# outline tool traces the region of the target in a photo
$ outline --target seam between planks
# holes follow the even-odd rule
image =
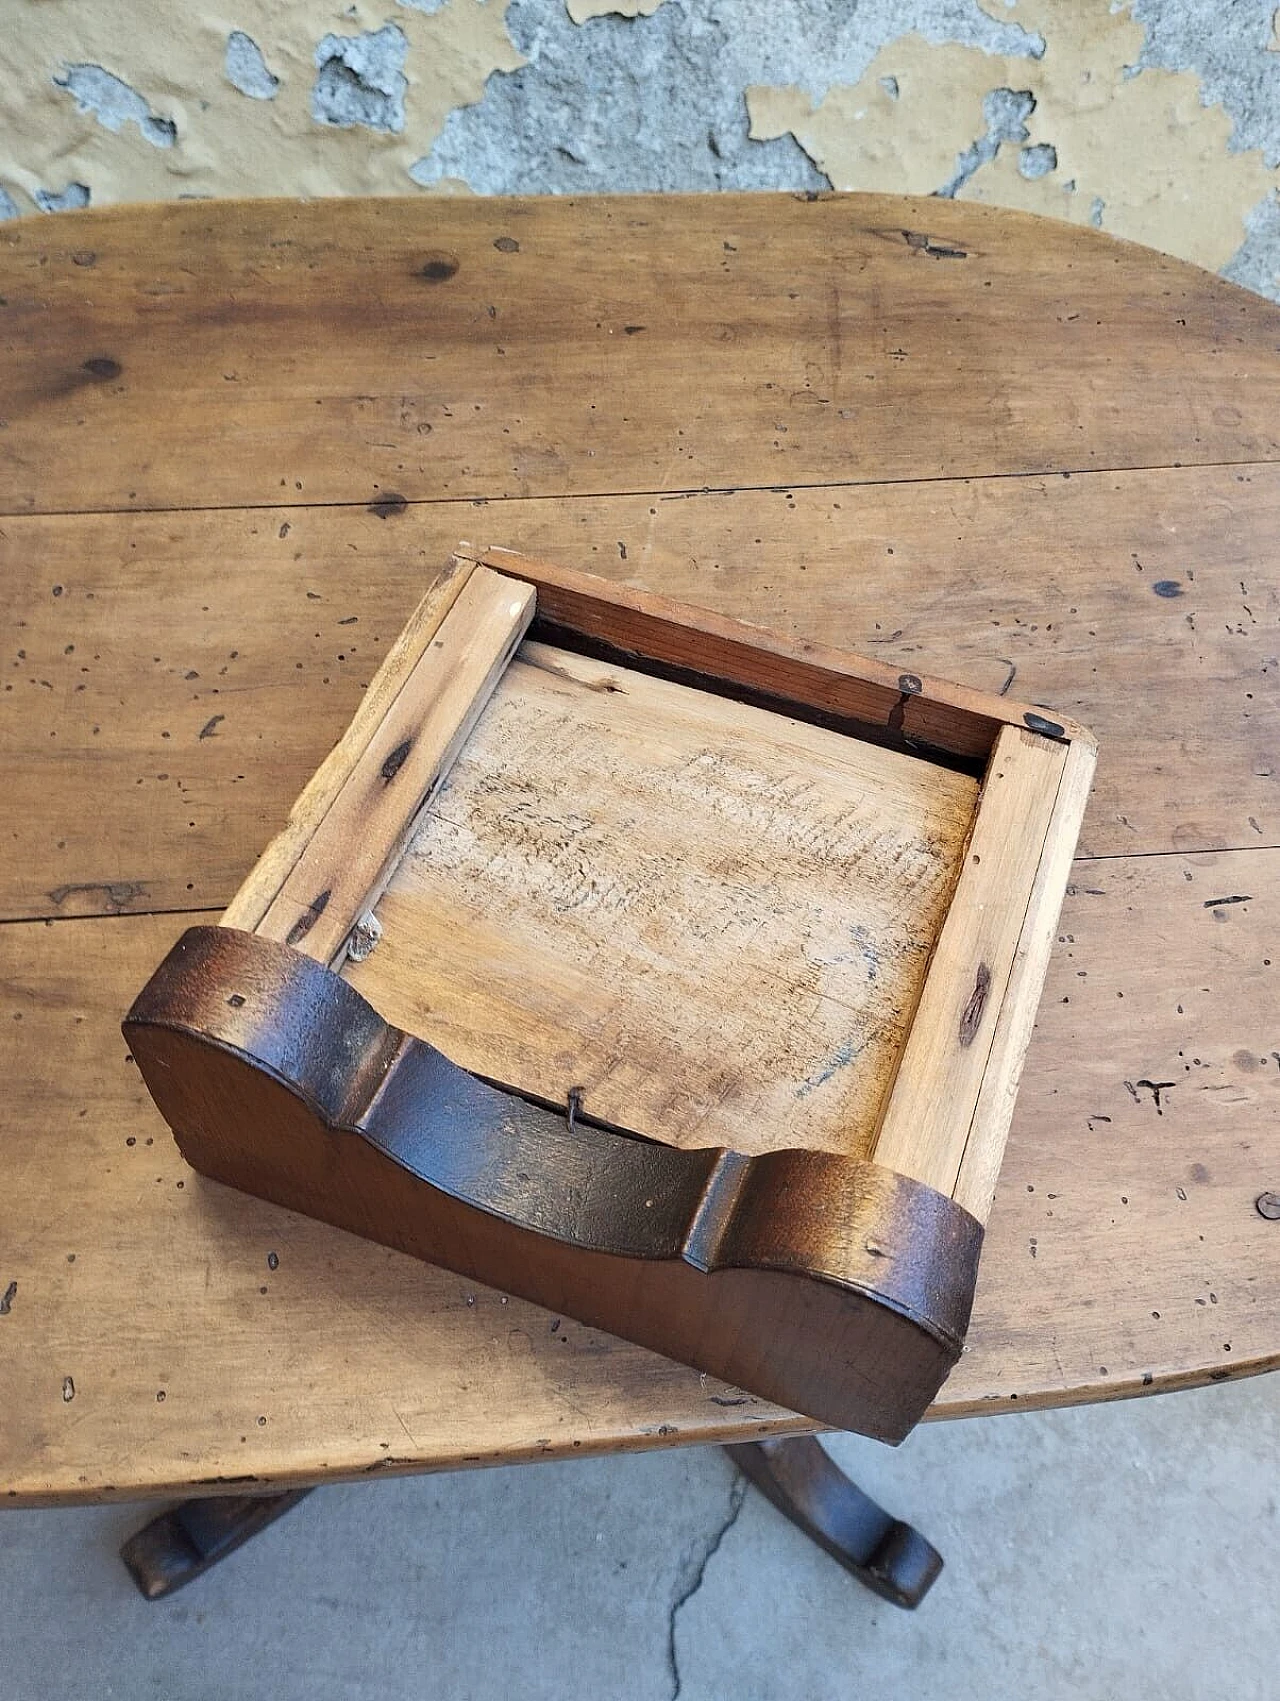
[[[14,927],[27,925],[35,927],[101,920],[127,920],[147,916],[182,916],[223,915],[226,906],[212,905],[198,908],[176,907],[91,911],[70,915],[51,913],[0,916],[0,927]],[[1183,861],[1190,857],[1211,855],[1219,856],[1280,851],[1280,844],[1253,844],[1194,848],[1183,850],[1113,853],[1094,857],[1077,855],[1073,860],[1072,867],[1082,864],[1093,866],[1101,863],[1160,858]]]
[[[839,480],[807,480],[761,484],[731,484],[557,492],[553,491],[404,498],[405,507],[488,507],[506,503],[558,503],[636,499],[682,500],[704,496],[882,488],[905,485],[954,485],[1007,480],[1098,477],[1280,466],[1280,457],[1252,457],[1235,460],[1180,461],[1099,466],[1044,467],[1013,470]],[[137,505],[117,507],[0,509],[0,521],[28,519],[273,511],[288,510],[366,509],[387,497],[345,497],[327,501],[239,501],[212,503]]]

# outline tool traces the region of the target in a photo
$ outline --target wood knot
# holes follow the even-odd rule
[[[403,741],[386,757],[379,770],[382,781],[389,784],[400,770],[413,748],[413,740],[410,738]]]
[[[981,1024],[991,984],[991,972],[986,962],[980,962],[976,973],[974,986],[961,1014],[958,1033],[960,1046],[965,1047],[971,1045]]]

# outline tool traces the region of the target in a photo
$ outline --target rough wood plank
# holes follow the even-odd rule
[[[1028,726],[1045,717],[1015,699],[1005,703],[952,682],[934,680],[819,643],[799,641],[647,592],[617,585],[607,604],[601,604],[594,576],[499,547],[476,554],[471,545],[460,545],[458,551],[495,570],[527,577],[538,585],[541,626],[554,635],[562,626],[573,638],[613,652],[642,654],[652,663],[773,700],[769,707],[795,702],[861,728],[868,739],[879,735],[933,752],[985,762],[1002,725]],[[1090,736],[1055,710],[1042,730],[1055,737]]]
[[[996,1189],[1022,1071],[1057,931],[1061,906],[1070,875],[1077,825],[1085,810],[1097,755],[1089,744],[1077,740],[1069,749],[1006,989],[1006,996],[996,1021],[989,1057],[952,1196],[982,1222],[987,1221]]]
[[[794,1419],[633,1347],[563,1321],[374,1246],[191,1177],[125,1055],[117,1020],[188,917],[168,916],[11,925],[0,930],[0,1064],[13,1086],[0,1205],[0,1292],[18,1283],[0,1331],[9,1422],[0,1426],[0,1482],[17,1503],[224,1490],[226,1477],[270,1484],[730,1439],[798,1427]],[[1257,1214],[1254,1198],[1275,1186],[1273,1129],[1280,1084],[1273,1048],[1280,851],[1076,863],[988,1232],[969,1346],[935,1406],[936,1417],[1112,1397],[1251,1373],[1280,1363],[1280,1227]]]
[[[474,569],[405,678],[403,685],[350,768],[333,801],[270,902],[256,930],[267,938],[283,941],[326,964],[343,948],[355,920],[375,903],[409,839],[419,813],[443,783],[530,622],[537,601],[532,587],[483,568]],[[415,619],[403,645],[406,651],[418,650],[422,619]],[[399,642],[390,654],[388,672],[399,672]],[[371,694],[382,695],[376,680]]]
[[[1086,230],[962,202],[887,197],[761,195],[211,203],[119,208],[10,223],[0,235],[6,430],[0,455],[0,509],[7,512],[533,495],[923,478],[1274,459],[1280,434],[1279,309],[1191,266]]]
[[[269,844],[221,917],[224,925],[255,931],[374,737],[472,573],[474,562],[453,555],[445,564],[379,666],[342,737],[320,765],[292,807],[285,827]]]
[[[952,892],[978,789],[969,777],[807,724],[540,644],[526,643],[505,676],[377,906],[384,936],[372,956],[342,972],[387,1019],[429,1040],[463,1066],[558,1103],[577,1085],[592,1116],[683,1146],[728,1145],[750,1154],[793,1144],[863,1156]]]
[[[874,1143],[875,1161],[951,1195],[965,1154],[1006,989],[1027,918],[1032,885],[1046,845],[1067,756],[1067,747],[1013,727],[1000,733],[985,776],[975,820],[946,919],[938,938]],[[1059,831],[1073,843],[1076,823],[1063,821]]]
[[[1088,854],[1280,844],[1275,725],[1280,709],[1280,591],[1263,570],[1280,526],[1280,468],[1254,467],[1099,476],[609,501],[411,507],[382,518],[364,508],[13,519],[0,523],[1,782],[9,806],[0,874],[0,916],[225,906],[352,715],[374,670],[457,539],[483,524],[507,541],[789,633],[885,658],[891,665],[996,690],[1016,671],[1011,690],[1066,711],[1095,731],[1103,750],[1080,847]]]

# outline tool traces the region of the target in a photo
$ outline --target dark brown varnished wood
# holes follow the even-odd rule
[[[558,1114],[468,1075],[432,1048],[389,1026],[338,976],[286,946],[226,928],[193,928],[183,936],[136,1001],[124,1029],[143,1076],[190,1164],[203,1173],[651,1346],[826,1423],[897,1441],[920,1417],[960,1351],[975,1280],[982,1227],[951,1199],[873,1163],[792,1148],[749,1158],[720,1149],[684,1151]]]
[[[1089,733],[1060,714],[902,670],[819,643],[803,642],[667,598],[501,548],[472,552],[460,545],[456,556],[535,585],[538,601],[534,635],[695,683],[701,689],[745,699],[870,740],[971,766],[979,774],[1002,726],[1024,727],[1050,739],[1091,741]]]
[[[241,1495],[190,1499],[151,1519],[122,1545],[119,1555],[142,1595],[148,1600],[164,1599],[211,1569],[294,1507],[312,1491],[306,1487],[275,1494],[253,1496]]]
[[[942,1571],[942,1556],[916,1529],[886,1512],[840,1470],[815,1437],[771,1438],[729,1446],[725,1450],[744,1475],[793,1523],[863,1584],[888,1601],[910,1610],[918,1606]]]

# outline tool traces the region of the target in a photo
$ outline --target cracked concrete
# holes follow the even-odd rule
[[[671,1701],[679,1701],[683,1689],[677,1635],[679,1617],[684,1608],[703,1586],[709,1565],[740,1516],[748,1487],[747,1479],[738,1473],[731,1484],[728,1511],[723,1521],[701,1545],[701,1553],[686,1556],[668,1617],[667,1657],[672,1681]]]
[[[947,1566],[919,1611],[906,1614],[865,1592],[739,1478],[723,1452],[710,1448],[337,1486],[318,1493],[181,1595],[152,1605],[137,1597],[114,1552],[147,1511],[124,1506],[0,1515],[0,1669],[14,1701],[65,1701],[65,1696],[164,1696],[165,1701],[420,1701],[425,1694],[453,1701],[740,1701],[847,1701],[856,1696],[952,1701],[1019,1696],[1019,1701],[1116,1701],[1117,1696],[1274,1701],[1275,1582],[1280,1573],[1280,1498],[1274,1476],[1280,1437],[1280,1375],[1116,1405],[925,1426],[896,1451],[848,1436],[827,1439],[839,1463],[940,1547]]]

